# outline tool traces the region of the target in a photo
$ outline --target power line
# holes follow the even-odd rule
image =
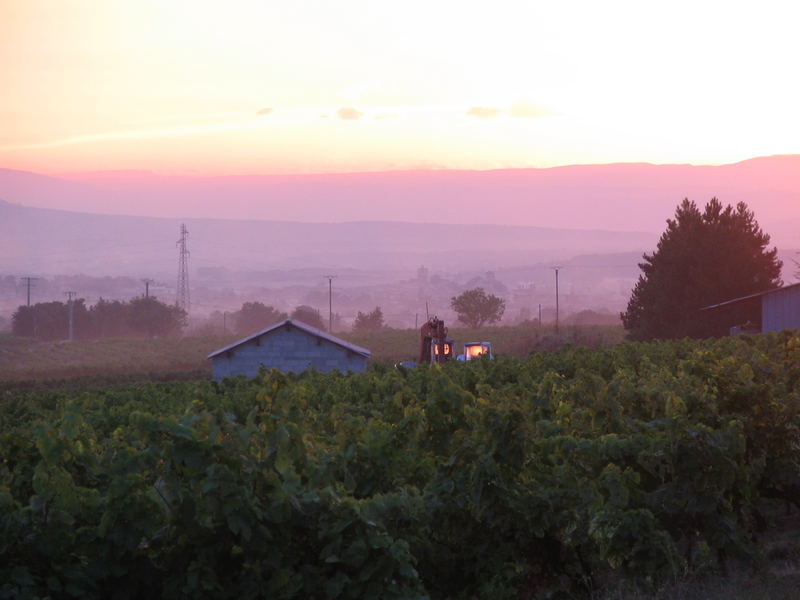
[[[73,297],[77,293],[74,291],[67,291],[63,293],[68,296],[69,318],[69,341],[72,342],[74,338],[74,324]]]
[[[564,266],[555,266],[550,268],[555,271],[555,282],[556,304],[555,332],[557,335],[559,332],[559,270]]]
[[[27,283],[27,306],[30,307],[31,293],[32,281],[38,280],[40,278],[27,276],[25,277],[20,277],[21,280],[25,280]]]
[[[178,280],[176,298],[176,306],[182,309],[188,315],[190,307],[190,302],[188,276],[188,264],[189,252],[187,248],[188,231],[183,223],[180,230],[181,238],[175,243],[179,248],[179,259]]]
[[[148,278],[144,278],[140,280],[145,284],[145,298],[149,298],[149,290],[150,284],[155,283],[153,279]]]
[[[338,276],[335,275],[324,275],[323,277],[328,279],[329,283],[329,333],[333,333],[333,329],[332,325],[333,321],[332,316],[332,280]]]
[[[193,306],[204,308],[211,308],[219,310],[229,310],[230,306],[225,306],[206,304],[194,302]]]
[[[585,264],[570,264],[566,266],[569,268],[632,268],[638,268],[638,263],[634,263],[630,264],[623,264],[607,265],[601,264],[597,265]]]

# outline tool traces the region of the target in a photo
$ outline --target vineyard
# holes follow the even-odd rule
[[[702,341],[618,345],[597,349],[566,347],[554,352],[406,370],[376,363],[365,375],[265,373],[253,380],[151,382],[92,392],[5,390],[0,394],[0,598],[487,598],[586,598],[625,582],[654,592],[690,573],[725,573],[734,567],[769,569],[764,533],[779,513],[800,508],[800,338],[786,333]]]

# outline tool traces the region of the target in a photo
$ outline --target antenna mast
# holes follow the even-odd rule
[[[178,278],[176,300],[176,306],[182,309],[188,315],[190,307],[190,301],[188,277],[188,264],[189,252],[187,248],[188,231],[183,223],[180,230],[180,238],[176,243],[179,249],[179,261]]]

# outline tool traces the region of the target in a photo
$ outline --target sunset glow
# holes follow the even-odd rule
[[[3,82],[0,97],[0,163],[2,167],[49,173],[94,170],[144,169],[164,173],[224,174],[334,172],[430,168],[484,169],[617,162],[681,162],[716,164],[762,155],[800,152],[800,81],[795,74],[800,42],[795,30],[800,12],[794,2],[492,2],[259,1],[187,2],[86,0],[71,2],[28,1],[0,3],[0,56]]]

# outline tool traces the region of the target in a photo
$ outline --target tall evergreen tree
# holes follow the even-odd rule
[[[621,316],[630,337],[639,340],[713,336],[724,332],[713,313],[700,312],[700,308],[730,299],[779,287],[782,262],[777,259],[777,248],[768,249],[770,236],[761,230],[751,210],[742,201],[735,207],[722,205],[718,198],[712,198],[701,212],[693,201],[686,199],[677,207],[674,219],[667,219],[667,229],[661,236],[655,253],[643,255],[644,262],[639,264],[642,272],[630,298],[627,309]]]

